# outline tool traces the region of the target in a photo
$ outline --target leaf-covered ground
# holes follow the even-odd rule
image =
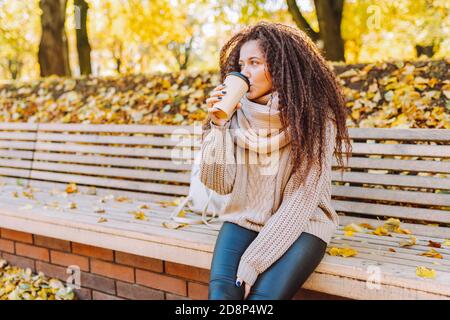
[[[0,85],[0,121],[15,122],[107,123],[128,124],[193,124],[202,122],[206,117],[206,108],[204,102],[212,88],[219,84],[219,73],[181,73],[171,74],[147,75],[133,75],[97,78],[93,77],[72,79],[52,77],[37,81],[7,83]],[[444,60],[383,62],[370,64],[346,65],[332,65],[344,88],[348,107],[352,109],[348,122],[349,127],[445,128],[450,129],[450,81],[448,77],[449,71],[450,59]]]
[[[33,274],[30,268],[25,269],[9,265],[7,261],[0,259],[0,300],[72,300],[76,299],[75,294],[71,287],[64,285],[60,280],[52,278],[47,278],[41,271],[37,274]]]

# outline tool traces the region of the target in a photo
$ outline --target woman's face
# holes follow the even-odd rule
[[[258,40],[250,40],[243,45],[240,50],[240,59],[239,57],[240,72],[249,78],[250,84],[250,89],[246,95],[248,99],[261,104],[267,104],[272,87],[272,79],[269,73],[265,58],[258,45]]]

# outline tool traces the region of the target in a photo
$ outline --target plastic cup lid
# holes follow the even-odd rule
[[[247,83],[248,87],[250,87],[250,82],[248,78],[243,74],[239,72],[233,71],[234,72],[230,72],[226,75],[229,76],[227,75],[232,75],[237,76],[241,78]]]

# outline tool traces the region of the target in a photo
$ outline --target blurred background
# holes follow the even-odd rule
[[[317,45],[340,81],[350,110],[347,122],[349,127],[450,128],[450,58],[450,0],[250,0],[244,1],[214,0],[0,0],[0,122],[117,123],[187,125],[204,122],[208,114],[204,102],[211,89],[220,83],[219,64],[220,49],[231,36],[242,28],[260,21],[279,22],[303,30]]]
[[[348,64],[395,60],[419,59],[423,57],[437,59],[448,56],[450,49],[450,1],[444,0],[314,0],[248,0],[244,1],[216,0],[18,0],[12,1],[0,0],[0,79],[35,79],[53,74],[62,76],[139,74],[185,70],[196,72],[218,69],[219,49],[230,36],[244,26],[262,20],[284,23],[304,30],[319,46],[328,60],[344,62]]]

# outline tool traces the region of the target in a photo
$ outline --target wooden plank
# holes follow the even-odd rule
[[[345,236],[345,225],[339,225],[333,236],[337,239],[345,239],[349,240],[369,242],[378,244],[382,244],[388,246],[394,246],[398,247],[399,242],[403,240],[409,240],[411,235],[403,234],[392,232],[390,236],[380,236],[370,233],[372,232],[364,233],[356,232],[351,236]],[[430,234],[422,235],[417,234],[413,233],[416,238],[416,243],[413,247],[423,250],[429,250],[429,245],[428,241],[431,241],[441,243],[446,239],[441,237],[436,237]],[[442,246],[441,250],[445,253],[450,255],[450,247]],[[405,227],[403,222],[401,226]],[[411,247],[407,250],[412,250]],[[447,231],[450,229],[446,227]]]
[[[46,216],[60,217],[69,219],[73,216],[80,217],[84,217],[96,223],[100,217],[108,219],[103,225],[121,229],[122,230],[130,230],[147,233],[147,227],[151,226],[155,228],[166,229],[162,226],[162,222],[169,222],[169,214],[164,214],[164,212],[152,210],[144,210],[149,220],[136,220],[133,215],[127,212],[132,208],[124,208],[122,203],[117,203],[113,200],[111,200],[101,206],[107,212],[100,214],[94,212],[94,206],[100,206],[96,201],[86,201],[86,197],[69,200],[78,204],[77,209],[66,209],[62,207],[70,201],[64,202],[61,198],[53,196],[45,201],[42,201],[42,197],[38,192],[34,192],[35,199],[31,200],[23,197],[15,198],[10,197],[8,193],[2,192],[0,198],[0,202],[16,208],[16,211],[22,211],[25,205],[31,204],[33,209],[40,212]],[[217,236],[218,231],[198,225],[189,225],[176,230],[168,229],[167,230],[179,232],[188,233],[187,237],[193,241],[199,236],[201,240],[202,235]],[[59,208],[44,206],[48,203],[51,203],[56,201],[60,204]],[[21,194],[21,189],[16,189],[19,194]]]
[[[349,212],[354,213],[359,213],[369,215],[386,216],[398,218],[405,218],[415,220],[419,220],[430,221],[440,223],[450,223],[450,215],[449,211],[432,209],[419,208],[415,208],[378,204],[368,203],[353,201],[345,201],[332,199],[333,208],[337,211]]]
[[[20,149],[33,150],[35,145],[35,143],[34,142],[16,141],[0,140],[0,148],[7,148]]]
[[[142,192],[136,192],[124,190],[120,190],[100,187],[96,186],[96,191],[98,196],[114,195],[117,196],[125,196],[133,198],[142,201],[174,201],[177,197],[168,195],[154,194]],[[67,183],[49,181],[35,180],[24,179],[20,179],[24,185],[29,186],[35,188],[47,188],[49,193],[51,190],[56,189],[63,191],[67,188]],[[4,182],[9,184],[16,185],[17,183],[17,178],[12,178],[0,176],[0,182]],[[89,190],[89,186],[77,185],[79,192],[85,193]]]
[[[450,178],[442,178],[422,176],[411,176],[395,174],[378,174],[355,172],[343,172],[341,176],[341,171],[332,171],[332,180],[340,182],[351,182],[358,183],[375,184],[397,186],[417,187],[433,189],[450,189]]]
[[[366,300],[425,300],[448,300],[450,297],[444,295],[421,291],[417,289],[413,289],[386,284],[384,283],[379,286],[371,285],[374,281],[361,280],[337,275],[333,275],[314,271],[307,280],[302,287],[303,288],[320,292],[346,297],[351,299]],[[322,265],[327,265],[323,261]]]
[[[37,134],[33,132],[14,132],[2,131],[0,135],[0,139],[3,140],[17,140],[22,141],[20,140],[31,141],[35,141],[36,139]]]
[[[185,159],[193,159],[194,155],[194,151],[190,150],[184,150],[180,148],[167,149],[159,148],[147,148],[125,147],[111,147],[87,145],[77,145],[54,143],[50,143],[38,141],[36,143],[35,150],[40,151],[78,152],[85,153],[117,155],[132,156],[136,157],[139,156],[164,159],[168,158],[173,160],[178,159],[182,160]],[[1,147],[1,140],[0,145]]]
[[[36,123],[32,123],[12,122],[0,122],[0,130],[4,131],[5,130],[15,130],[32,131],[36,131],[37,129],[38,124]]]
[[[385,140],[394,140],[417,141],[437,141],[446,142],[450,141],[450,129],[440,129],[416,128],[406,129],[384,128],[348,128],[349,136],[353,139],[362,139]]]
[[[417,160],[389,159],[378,159],[359,157],[350,157],[347,164],[344,157],[344,163],[346,167],[353,168],[360,168],[365,169],[369,168],[374,169],[392,170],[401,171],[426,172],[445,173],[450,173],[450,161],[439,161]],[[337,160],[333,157],[332,166],[338,166]]]
[[[131,181],[132,180],[124,180],[95,177],[71,174],[55,173],[43,172],[35,170],[31,170],[30,179],[36,179],[53,181],[66,182],[68,183],[73,182],[78,184],[82,184],[90,186],[99,186],[112,188],[139,191],[145,191],[175,195],[187,195],[189,191],[189,187],[185,186],[155,183]]]
[[[12,150],[0,149],[0,157],[16,158],[27,159],[32,159],[33,153],[32,151]]]
[[[73,174],[78,173],[95,176],[105,176],[136,179],[145,180],[162,181],[177,182],[190,183],[190,174],[183,173],[163,172],[151,170],[130,169],[126,169],[114,167],[113,168],[98,166],[91,166],[75,164],[64,164],[51,162],[33,161],[33,170],[38,170],[52,172],[65,172]],[[1,158],[0,160],[0,165],[2,165]]]
[[[30,175],[30,170],[24,169],[20,169],[6,168],[0,167],[0,176],[4,175],[5,176],[19,177],[28,178]]]
[[[425,192],[408,191],[384,189],[373,188],[365,187],[343,186],[332,185],[332,195],[335,196],[360,199],[379,200],[391,201],[401,203],[409,203],[425,205],[442,206],[450,206],[450,194],[444,194]]]
[[[325,273],[338,276],[366,281],[372,275],[367,271],[370,266],[379,267],[382,274],[380,285],[386,284],[406,288],[418,290],[431,293],[438,294],[450,297],[450,273],[438,272],[435,279],[429,279],[418,277],[415,273],[416,267],[400,266],[394,263],[382,262],[376,262],[355,257],[348,258],[336,257],[326,254],[320,265],[316,269],[317,272]]]
[[[415,224],[406,222],[402,222],[401,225],[402,227],[411,231],[415,235],[419,235],[422,237],[428,236],[430,239],[435,238],[445,238],[449,236],[450,232],[450,228],[443,227],[439,226],[434,226],[419,224]],[[385,221],[383,220],[378,220],[374,218],[365,218],[349,216],[345,216],[339,215],[339,223],[341,226],[345,226],[351,223],[357,223],[355,224],[365,223],[369,223],[374,227],[383,226]]]
[[[28,160],[12,159],[4,159],[0,158],[0,166],[2,167],[21,168],[27,169],[31,169],[32,162]]]
[[[352,143],[352,154],[379,154],[386,155],[409,156],[432,157],[450,157],[450,146],[444,145],[427,145],[405,144],[386,144],[380,143],[376,144],[362,143]]]
[[[175,136],[170,138],[149,136],[123,136],[113,135],[105,136],[90,134],[55,134],[41,133],[38,134],[37,140],[42,141],[77,142],[101,144],[113,144],[136,145],[162,146],[179,147],[200,147],[201,143],[197,139],[195,142],[193,138],[180,138]]]
[[[431,268],[437,271],[450,272],[450,261],[448,257],[441,259],[427,257],[417,254],[398,252],[398,248],[394,248],[395,252],[390,251],[386,249],[381,245],[368,244],[366,243],[362,244],[356,241],[332,240],[330,245],[342,248],[343,247],[349,247],[357,251],[357,256],[370,260],[391,262],[399,265],[412,266],[410,267],[425,266]],[[427,250],[422,252],[429,251]]]
[[[57,161],[71,163],[98,164],[126,167],[136,167],[158,169],[163,169],[179,171],[190,171],[192,167],[193,161],[191,159],[184,161],[187,163],[179,163],[179,161],[161,160],[147,159],[124,157],[105,156],[95,155],[80,155],[59,153],[35,152],[34,157],[35,160],[42,160]],[[0,157],[2,154],[0,149],[0,151]],[[192,163],[188,163],[189,160]]]
[[[140,133],[163,134],[171,134],[175,132],[177,134],[201,134],[201,126],[185,125],[179,125],[175,126],[171,125],[150,125],[128,124],[120,125],[122,124],[70,124],[48,123],[41,123],[39,126],[39,132],[49,131],[60,132],[98,132],[121,133]]]

